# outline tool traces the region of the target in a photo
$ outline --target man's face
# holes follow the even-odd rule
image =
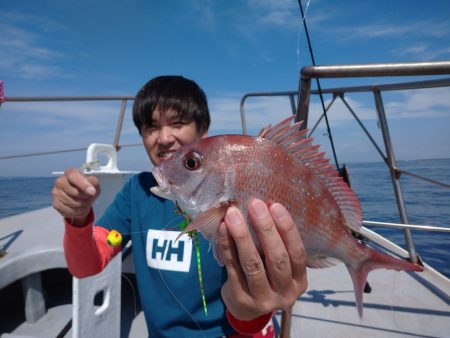
[[[156,166],[158,165],[168,158],[182,146],[193,142],[207,135],[206,131],[202,136],[198,134],[195,122],[183,123],[179,121],[173,111],[168,111],[162,114],[157,110],[153,112],[153,113],[151,126],[143,126],[141,132],[144,146],[151,161]]]

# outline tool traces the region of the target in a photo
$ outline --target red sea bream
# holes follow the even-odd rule
[[[363,291],[368,273],[372,270],[381,268],[410,271],[422,271],[421,267],[376,251],[356,239],[350,231],[359,231],[362,224],[362,214],[360,204],[353,192],[336,173],[317,145],[312,145],[312,138],[305,138],[306,130],[299,131],[300,123],[291,125],[292,116],[273,127],[265,127],[257,137],[238,135],[223,135],[204,138],[193,144],[184,146],[169,159],[153,169],[153,173],[159,185],[151,189],[156,195],[176,201],[180,208],[191,215],[193,221],[184,231],[199,230],[211,243],[214,249],[216,240],[216,231],[230,203],[238,206],[247,219],[246,206],[252,197],[264,200],[267,204],[278,202],[284,205],[291,214],[298,228],[306,249],[308,266],[312,268],[324,268],[334,265],[339,261],[345,264],[352,278],[358,311],[361,317]],[[253,230],[252,235],[258,247],[259,241]]]

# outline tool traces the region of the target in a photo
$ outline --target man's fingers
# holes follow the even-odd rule
[[[100,192],[99,184],[97,178],[93,176],[89,177],[84,176],[76,168],[72,168],[65,171],[64,175],[60,177],[55,181],[55,185],[52,191],[53,202],[52,204],[54,207],[62,216],[70,218],[77,217],[85,217],[89,212],[94,201]]]
[[[239,210],[236,207],[232,206],[227,211],[225,217],[225,221],[229,233],[235,243],[239,258],[240,265],[247,282],[248,288],[251,295],[257,300],[261,300],[267,298],[267,290],[270,290],[270,286],[263,263],[254,243],[248,228]]]
[[[288,211],[280,203],[275,203],[270,206],[270,212],[276,224],[279,233],[289,256],[292,274],[292,278],[300,282],[306,286],[306,254],[302,239],[297,228],[297,227]]]
[[[89,208],[83,207],[72,207],[67,205],[63,203],[58,200],[54,200],[52,204],[53,207],[63,216],[69,218],[82,217],[86,217],[90,210],[90,206]]]
[[[221,258],[227,268],[228,279],[222,288],[222,296],[228,308],[237,318],[249,320],[264,313],[268,313],[276,309],[286,309],[293,304],[300,294],[304,292],[307,284],[306,277],[306,257],[299,232],[291,217],[285,208],[276,202],[268,208],[261,200],[253,199],[248,206],[248,216],[253,227],[249,229],[239,209],[233,206],[229,207],[224,219],[224,224],[219,225],[218,234],[218,243],[220,248]],[[253,236],[256,232],[257,237]]]
[[[231,299],[230,300],[229,304],[235,304],[234,300],[238,297],[240,301],[250,304],[252,303],[247,284],[246,279],[240,266],[237,250],[233,241],[227,230],[225,223],[221,223],[218,230],[218,238],[219,250],[218,255],[225,266],[227,271],[228,279],[227,281],[222,289],[222,297]],[[229,309],[234,312],[239,309]]]
[[[252,199],[248,205],[249,215],[257,234],[264,252],[266,267],[269,274],[272,285],[280,294],[284,294],[288,290],[289,290],[292,283],[292,273],[290,259],[288,252],[285,247],[284,243],[273,220],[268,208],[262,200]]]
[[[86,191],[89,195],[98,197],[100,194],[100,185],[97,177],[92,175],[87,177],[88,182],[92,185],[92,187],[88,187],[87,186]]]
[[[227,270],[229,278],[235,280],[243,280],[242,272],[239,265],[239,260],[237,251],[234,243],[231,238],[226,227],[225,223],[222,222],[219,226],[218,233],[218,242],[220,250],[218,254],[222,262],[225,266]]]
[[[89,178],[80,173],[78,169],[73,168],[69,168],[71,169],[66,170],[64,174],[71,186],[72,186],[89,196],[95,196],[97,192],[94,186],[90,181]]]

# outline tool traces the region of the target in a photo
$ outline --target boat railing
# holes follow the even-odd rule
[[[450,60],[440,62],[399,63],[379,64],[349,65],[315,66],[303,67],[300,77],[300,88],[294,91],[274,92],[261,92],[245,94],[241,99],[240,108],[243,134],[247,134],[247,125],[244,105],[250,97],[288,97],[291,104],[292,114],[296,115],[296,121],[303,120],[301,128],[307,128],[308,122],[310,95],[332,94],[332,98],[315,124],[310,130],[307,136],[311,135],[338,98],[342,101],[369,139],[389,169],[394,189],[395,197],[399,213],[401,224],[395,223],[364,221],[363,224],[369,226],[382,226],[403,229],[410,260],[418,263],[418,259],[410,229],[433,231],[450,232],[450,228],[425,225],[410,225],[408,221],[403,194],[399,182],[402,173],[445,188],[450,188],[449,184],[431,179],[411,172],[398,167],[394,152],[381,93],[388,91],[445,87],[450,87],[450,78],[443,78],[421,81],[344,87],[316,90],[311,90],[311,80],[322,78],[376,77],[416,76],[425,75],[443,75],[450,74]],[[383,138],[385,154],[382,150],[344,96],[345,94],[354,92],[372,92]],[[297,105],[294,103],[297,97]]]
[[[120,297],[122,271],[127,272],[134,272],[129,259],[122,262],[126,255],[117,255],[107,267],[97,275],[81,279],[73,278],[73,305],[71,318],[61,331],[58,337],[63,337],[71,328],[73,337],[104,335],[110,337],[119,337],[121,333],[120,324],[121,295]],[[95,215],[101,215],[123,184],[123,175],[131,173],[119,171],[115,162],[110,166],[111,161],[105,166],[101,165],[105,157],[116,160],[115,152],[125,147],[137,146],[142,144],[120,144],[124,118],[128,101],[134,100],[133,96],[66,96],[64,97],[4,97],[0,102],[1,108],[14,103],[59,102],[81,102],[85,101],[94,102],[105,101],[121,103],[114,137],[111,141],[112,145],[96,144],[86,147],[68,148],[58,145],[58,149],[50,151],[40,151],[7,155],[0,156],[0,160],[10,160],[20,158],[37,157],[76,152],[87,152],[86,163],[98,162],[95,170],[87,170],[87,174],[98,175],[98,179],[102,182],[102,193],[94,205]],[[56,251],[47,253],[38,242],[35,246],[29,244],[18,257],[8,253],[5,248],[5,257],[10,260],[5,264],[8,268],[17,270],[22,277],[22,284],[25,297],[25,305],[26,321],[30,323],[36,322],[45,314],[46,304],[40,271],[35,272],[37,266],[44,266],[48,268],[59,268],[65,266],[62,248],[62,236]],[[49,260],[50,264],[27,264],[29,257],[39,262]],[[8,283],[15,280],[3,278],[0,282]],[[55,265],[51,262],[61,260],[64,264]],[[91,151],[93,145],[101,150],[97,152]],[[46,228],[55,238],[55,231]],[[89,157],[98,156],[97,161],[93,161]],[[81,171],[87,166],[83,165]],[[6,277],[2,272],[0,276]],[[109,151],[104,150],[109,146]]]
[[[398,207],[401,218],[401,224],[364,221],[364,225],[390,226],[403,229],[408,247],[409,256],[412,261],[416,261],[417,257],[410,231],[412,228],[421,230],[450,232],[450,228],[442,228],[433,226],[415,225],[408,224],[402,192],[400,188],[399,181],[401,174],[409,175],[448,188],[448,184],[440,182],[409,172],[398,167],[394,155],[382,99],[381,92],[393,90],[427,88],[450,86],[450,78],[436,80],[393,84],[326,89],[320,92],[334,95],[324,112],[328,111],[338,98],[343,101],[346,106],[369,138],[376,149],[387,165],[390,171]],[[310,95],[320,94],[315,90],[311,90],[311,79],[323,77],[378,76],[434,75],[450,74],[450,62],[401,64],[383,64],[355,66],[331,66],[305,67],[301,73],[301,85],[298,91],[263,93],[251,93],[244,96],[241,102],[241,114],[243,133],[248,133],[245,119],[244,104],[249,97],[256,96],[288,96],[291,105],[292,113],[296,115],[296,120],[304,120],[303,128],[306,128],[308,115]],[[345,93],[365,91],[373,93],[380,123],[382,130],[386,154],[382,151],[344,97]],[[0,103],[19,102],[60,102],[83,101],[120,101],[121,105],[114,138],[113,145],[117,151],[124,147],[137,146],[137,144],[120,145],[120,141],[122,128],[127,102],[134,100],[133,96],[71,96],[69,97],[3,97]],[[58,150],[0,156],[0,160],[24,157],[51,155],[70,152],[85,151],[87,148],[71,148]],[[311,129],[312,133],[316,128],[318,123]],[[116,274],[120,275],[120,269],[116,269]],[[286,323],[283,327],[290,327]]]
[[[21,97],[5,96],[0,103],[0,109],[3,102],[4,103],[26,103],[49,102],[99,102],[104,101],[115,102],[119,101],[121,104],[118,116],[114,138],[112,144],[118,152],[121,148],[140,146],[141,143],[120,145],[121,132],[122,133],[124,117],[126,112],[127,103],[134,100],[134,96],[35,96]],[[0,156],[0,160],[6,160],[39,156],[55,155],[60,154],[74,152],[85,152],[88,147],[79,147],[75,148],[60,149],[49,151],[43,151],[27,153],[7,155]]]

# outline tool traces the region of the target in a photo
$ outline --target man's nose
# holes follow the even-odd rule
[[[158,137],[158,142],[161,144],[167,144],[173,142],[174,140],[173,128],[172,128],[169,126],[162,126],[159,132]]]

